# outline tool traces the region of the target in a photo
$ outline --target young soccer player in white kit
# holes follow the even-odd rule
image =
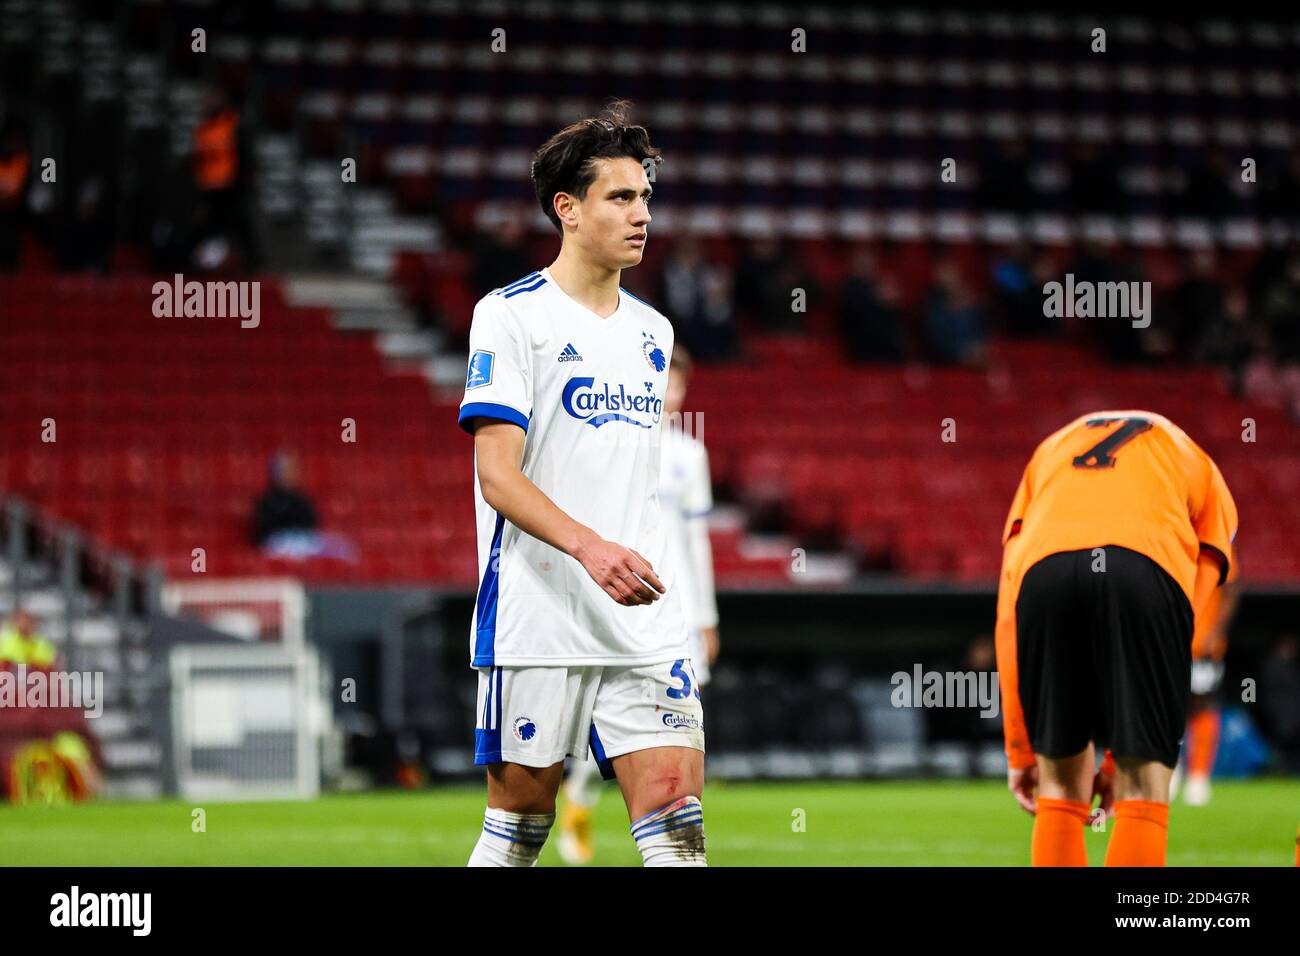
[[[534,866],[552,825],[566,756],[585,757],[586,750],[620,783],[634,838],[647,866],[705,866],[702,806],[704,740],[701,702],[690,663],[685,620],[658,499],[661,429],[674,334],[668,319],[619,288],[621,270],[639,264],[646,243],[651,189],[646,167],[659,161],[645,128],[625,125],[625,103],[556,133],[536,154],[532,176],[541,207],[563,236],[560,254],[550,266],[489,294],[476,305],[471,331],[469,368],[459,421],[474,437],[480,582],[471,635],[472,663],[479,675],[475,762],[487,766],[487,810],[470,866]]]
[[[692,362],[684,347],[677,345],[672,355],[665,413],[670,425],[663,430],[659,489],[660,505],[666,529],[672,566],[677,569],[677,586],[682,596],[690,637],[690,665],[699,689],[707,685],[719,649],[718,616],[707,515],[712,509],[711,477],[706,447],[702,440],[702,418],[682,413]],[[586,761],[573,761],[563,787],[565,802],[559,817],[558,848],[564,861],[574,865],[590,863],[594,856],[591,835],[591,814],[602,792],[595,780],[596,764]]]

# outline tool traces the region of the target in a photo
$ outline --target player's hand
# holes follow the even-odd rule
[[[1038,783],[1038,769],[1036,764],[1020,769],[1008,768],[1008,787],[1015,799],[1024,810],[1032,815],[1036,815],[1036,790]]]
[[[711,668],[714,665],[719,654],[720,648],[720,641],[718,627],[701,628],[701,634],[705,642],[708,663]]]
[[[1090,812],[1089,823],[1094,823],[1103,817],[1110,818],[1114,816],[1114,774],[1108,771],[1107,761],[1104,761],[1094,777],[1092,798],[1100,797],[1100,804]]]
[[[595,582],[617,603],[624,606],[646,605],[655,602],[666,589],[650,564],[637,552],[611,541],[597,539],[578,550],[574,555]]]

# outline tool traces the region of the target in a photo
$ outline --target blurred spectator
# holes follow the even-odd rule
[[[1099,343],[1108,360],[1119,363],[1133,363],[1149,361],[1153,356],[1152,346],[1143,334],[1145,330],[1134,327],[1131,320],[1120,317],[1075,318],[1075,322],[1082,324],[1086,337]],[[1113,242],[1094,240],[1083,244],[1067,271],[1073,273],[1076,286],[1086,281],[1098,286],[1102,283],[1141,281],[1142,276],[1131,263],[1137,261],[1135,256],[1122,256]],[[1158,332],[1163,330],[1163,323],[1153,319],[1152,325]]]
[[[977,365],[982,364],[986,356],[987,329],[983,310],[975,295],[961,275],[956,261],[950,258],[940,261],[936,267],[934,281],[926,295],[924,325],[928,354],[937,363]]]
[[[254,514],[254,542],[264,546],[273,535],[284,531],[315,531],[318,525],[317,512],[312,502],[298,487],[297,459],[289,452],[278,452],[270,459],[268,486],[256,503]]]
[[[1110,150],[1102,150],[1094,142],[1079,142],[1074,147],[1069,164],[1069,176],[1068,197],[1071,209],[1075,215],[1102,214],[1113,214],[1119,212],[1123,199],[1118,167],[1112,158]]]
[[[255,504],[253,518],[253,541],[271,555],[294,559],[313,557],[332,557],[351,561],[357,558],[355,546],[343,536],[319,532],[317,512],[311,500],[298,486],[297,460],[290,452],[280,451],[270,459],[268,486]]]
[[[73,205],[68,216],[69,222],[63,233],[63,265],[72,269],[93,269],[106,272],[111,266],[114,239],[113,202],[108,178],[102,170],[89,173],[77,186]]]
[[[674,241],[661,273],[659,299],[667,310],[683,342],[695,357],[705,361],[733,358],[737,350],[737,333],[732,305],[730,276],[727,271],[707,262],[697,239],[689,235],[684,235]]]
[[[1269,406],[1283,408],[1288,412],[1293,422],[1300,423],[1300,366],[1283,366],[1278,364],[1271,348],[1265,348],[1254,353],[1242,370],[1237,384],[1241,394],[1249,400]]]
[[[1232,213],[1233,198],[1228,179],[1233,173],[1232,167],[1223,152],[1216,149],[1204,154],[1199,154],[1187,173],[1185,183],[1180,195],[1178,208],[1171,211],[1178,215],[1220,219]]]
[[[525,236],[524,224],[518,219],[508,219],[495,234],[476,234],[472,245],[473,267],[471,287],[481,295],[514,282],[531,272],[531,260],[524,242]]]
[[[810,307],[815,294],[812,278],[802,269],[792,254],[775,238],[763,237],[753,241],[736,267],[734,283],[736,310],[753,320],[757,327],[765,331],[788,332],[803,330],[805,314],[793,310],[795,288],[805,291],[805,305]]]
[[[1263,290],[1260,305],[1260,319],[1267,330],[1272,347],[1279,361],[1285,364],[1300,361],[1300,253],[1292,255],[1286,264],[1284,273]]]
[[[1216,256],[1211,248],[1199,248],[1192,254],[1190,269],[1171,294],[1164,310],[1167,319],[1163,324],[1173,338],[1175,353],[1182,358],[1192,358],[1199,343],[1208,329],[1224,311],[1225,289],[1216,274]]]
[[[961,676],[966,705],[928,708],[925,717],[928,742],[933,743],[960,744],[965,765],[962,771],[974,775],[980,774],[981,751],[1000,752],[1002,743],[1002,700],[991,695],[999,693],[994,640],[990,634],[980,634],[969,643],[960,662],[948,657],[937,660],[933,669],[943,675]],[[964,675],[974,675],[973,683]],[[988,694],[982,702],[980,694]]]
[[[1300,152],[1292,151],[1289,166],[1279,172],[1267,192],[1267,198],[1263,208],[1266,218],[1277,217],[1293,221],[1300,220]]]
[[[193,183],[197,196],[190,231],[191,264],[204,269],[219,269],[227,266],[232,247],[237,250],[245,267],[255,270],[260,264],[260,257],[247,206],[251,191],[250,163],[246,144],[240,130],[241,114],[223,90],[215,89],[209,92],[203,118],[194,130],[191,159]]]
[[[977,200],[983,210],[1025,214],[1041,207],[1041,197],[1034,188],[1027,159],[1027,149],[1024,141],[1017,139],[1009,142],[1003,147],[997,147],[982,165],[977,193]]]
[[[67,268],[106,271],[111,267],[117,224],[117,186],[114,163],[118,154],[115,148],[115,128],[111,115],[106,111],[93,112],[73,133],[75,154],[74,161],[65,168],[72,186],[71,199],[62,216],[60,246],[62,264]]]
[[[13,270],[18,266],[21,254],[22,230],[30,167],[30,157],[20,133],[12,127],[0,137],[0,272]]]
[[[994,304],[1001,316],[1002,327],[1009,335],[1026,337],[1056,334],[1059,330],[1059,319],[1044,315],[1044,286],[1056,278],[1054,263],[1046,252],[1035,254],[1026,243],[1017,243],[995,258],[992,271]]]
[[[1262,337],[1250,321],[1249,298],[1242,289],[1233,289],[1225,296],[1222,309],[1211,317],[1197,342],[1192,356],[1196,362],[1223,366],[1231,372],[1234,379],[1238,379],[1254,351],[1260,346]]]
[[[57,660],[57,651],[51,642],[39,633],[37,620],[29,612],[19,610],[15,613],[11,622],[0,631],[0,667],[25,666],[35,668],[53,668]]]
[[[897,301],[898,291],[889,280],[882,280],[876,259],[869,250],[861,249],[852,257],[850,271],[843,290],[840,318],[841,333],[850,357],[856,361],[871,362],[901,362],[904,356]]]
[[[1282,750],[1291,752],[1294,758],[1300,751],[1300,638],[1293,634],[1286,634],[1278,640],[1265,660],[1260,673],[1258,697],[1270,739]]]

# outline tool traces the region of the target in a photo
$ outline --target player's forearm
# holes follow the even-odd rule
[[[1005,750],[1009,766],[1015,769],[1023,769],[1034,765],[1036,761],[1029,739],[1018,692],[1018,672],[1016,654],[1016,628],[1013,611],[1000,604],[998,616],[995,625],[995,657],[998,675]]]
[[[1217,559],[1207,552],[1202,552],[1198,558],[1197,571],[1193,594],[1193,606],[1194,614],[1199,617],[1205,610],[1210,597],[1219,584],[1222,574],[1222,569]]]
[[[485,501],[508,521],[526,533],[576,558],[584,546],[600,537],[593,531],[569,516],[519,470],[507,468],[485,470],[480,469],[480,486]]]
[[[1227,581],[1221,586],[1223,590],[1220,605],[1218,628],[1226,633],[1228,626],[1235,616],[1240,592],[1240,585],[1236,580]]]

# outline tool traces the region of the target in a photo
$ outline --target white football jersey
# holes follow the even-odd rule
[[[480,583],[471,634],[471,662],[474,667],[503,666],[641,665],[688,657],[687,633],[658,500],[661,422],[674,334],[667,318],[621,289],[616,312],[604,319],[566,295],[544,269],[483,297],[476,305],[470,335],[470,359],[459,421],[469,431],[476,416],[513,422],[526,431],[521,471],[563,511],[604,538],[639,552],[653,567],[668,590],[651,605],[628,607],[617,604],[574,559],[509,523],[485,502],[474,468]]]
[[[714,628],[718,623],[711,547],[706,519],[713,506],[709,464],[706,448],[700,440],[679,427],[666,427],[663,432],[660,483],[660,502],[668,537],[670,564],[675,569],[688,629]]]

